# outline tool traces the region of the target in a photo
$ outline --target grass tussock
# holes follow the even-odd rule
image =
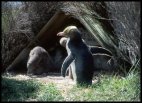
[[[140,77],[138,72],[132,71],[125,77],[124,77],[113,75],[100,75],[100,81],[94,84],[88,88],[79,88],[75,86],[70,90],[69,91],[67,95],[69,95],[68,96],[67,100],[72,101],[140,101]]]
[[[57,89],[56,84],[51,83],[46,86],[42,86],[41,90],[39,94],[40,94],[38,97],[38,101],[59,101],[63,100],[63,98],[59,90]]]
[[[54,84],[49,83],[48,85],[45,85],[40,82],[37,81],[33,79],[25,80],[18,80],[5,77],[2,77],[2,101],[50,101],[61,100],[62,98],[61,94],[59,92],[56,88]]]
[[[44,83],[40,82],[35,79],[21,80],[17,80],[13,78],[11,80],[11,77],[2,77],[2,101],[140,101],[140,76],[139,72],[135,71],[132,71],[128,73],[126,77],[119,76],[115,75],[110,75],[100,74],[99,77],[99,81],[88,87],[81,87],[74,85],[70,89],[62,88],[62,90],[58,88],[58,84],[52,83]],[[65,89],[67,90],[65,94],[63,93],[64,89]],[[63,86],[66,84],[62,84]]]

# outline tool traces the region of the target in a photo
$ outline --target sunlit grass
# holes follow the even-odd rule
[[[59,101],[63,100],[63,98],[60,92],[57,88],[55,84],[51,83],[46,86],[44,86],[42,87],[40,92],[39,93],[40,95],[38,97],[38,101]]]
[[[62,90],[58,88],[58,84],[52,83],[42,83],[41,81],[37,81],[37,79],[18,80],[14,78],[10,77],[3,76],[2,79],[2,101],[140,101],[140,76],[139,72],[135,71],[130,71],[125,77],[117,75],[112,75],[100,74],[99,77],[99,81],[88,87],[84,87],[73,85],[72,88],[68,89],[64,86],[65,84],[64,83],[62,84],[63,86]],[[65,95],[63,91],[64,89],[68,91],[65,92]]]
[[[100,75],[100,82],[98,82],[95,84],[94,84],[88,88],[84,88],[75,86],[70,90],[68,92],[68,96],[67,100],[72,101],[140,101],[140,78],[139,73],[135,72],[131,72],[125,77],[124,77],[113,75]]]

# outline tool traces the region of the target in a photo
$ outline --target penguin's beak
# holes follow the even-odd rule
[[[59,36],[65,36],[65,33],[64,32],[60,32],[56,35]]]

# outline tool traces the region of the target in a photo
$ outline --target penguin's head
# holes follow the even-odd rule
[[[60,32],[56,35],[59,36],[72,37],[74,35],[71,33],[69,33],[73,30],[78,30],[76,26],[70,26],[66,27],[63,31],[64,32]]]

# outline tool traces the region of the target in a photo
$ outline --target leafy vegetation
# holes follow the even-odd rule
[[[100,82],[94,84],[88,88],[79,88],[75,87],[70,90],[69,89],[68,96],[68,100],[79,101],[139,101],[140,99],[140,78],[138,74],[133,72],[134,73],[127,74],[129,75],[125,77],[121,77],[114,75],[116,76],[104,75],[100,75]]]
[[[37,92],[38,92],[39,86],[39,84],[32,81],[33,80],[24,81],[20,81],[8,78],[2,78],[2,101],[23,101],[29,98],[30,96],[30,98],[34,98],[35,97]]]
[[[41,101],[59,101],[63,100],[63,98],[60,92],[55,85],[56,84],[51,83],[50,85],[50,83],[46,86],[42,86],[41,90],[39,94],[41,95],[38,96],[38,100]]]
[[[59,92],[55,87],[54,84],[43,85],[42,83],[38,82],[37,81],[33,79],[29,80],[17,80],[4,77],[2,79],[2,101],[49,101],[58,100],[60,98],[61,100],[61,96]]]
[[[66,84],[62,84],[63,87],[62,90],[58,88],[58,84],[53,83],[49,82],[44,83],[41,81],[37,81],[37,79],[19,80],[9,77],[3,76],[2,79],[2,101],[140,101],[140,75],[138,71],[132,70],[134,71],[129,72],[126,77],[124,77],[116,75],[108,75],[100,74],[99,77],[99,81],[95,83],[87,88],[85,87],[81,87],[74,85],[69,89],[65,89],[67,88],[63,86]],[[63,93],[64,89],[68,90],[65,93],[64,91]]]

